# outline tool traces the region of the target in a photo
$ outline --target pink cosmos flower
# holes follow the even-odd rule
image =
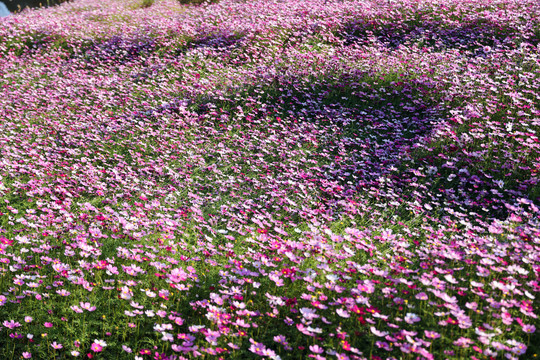
[[[82,313],[84,311],[81,308],[75,305],[74,305],[70,307],[74,312],[78,313]]]
[[[21,324],[13,320],[7,321],[7,320],[3,322],[3,324],[6,328],[13,329],[21,326]]]
[[[536,331],[536,327],[533,325],[523,325],[522,330],[526,333],[534,333]]]
[[[180,282],[187,280],[188,276],[188,275],[184,270],[179,268],[176,268],[172,270],[169,276],[169,279],[172,281],[177,283]]]
[[[170,358],[164,354],[157,352],[155,352],[154,356],[154,360],[169,360]]]
[[[249,349],[249,351],[250,351],[257,355],[264,356],[264,351],[265,353],[266,348],[263,343],[252,342],[252,344]],[[251,338],[250,340],[252,340]]]
[[[91,347],[90,347],[92,351],[97,352],[95,353],[100,352],[104,349],[103,348],[101,345],[94,342],[95,343],[92,343]]]
[[[389,334],[387,333],[389,332],[380,331],[374,327],[372,326],[371,325],[370,329],[373,334],[379,337],[383,337]]]
[[[65,297],[65,296],[69,296],[71,293],[68,291],[64,289],[60,289],[62,290],[58,290],[56,291],[57,293],[58,294]]]
[[[96,308],[95,306],[91,306],[91,304],[87,302],[86,303],[80,302],[80,306],[81,308],[86,310],[90,312],[92,312],[96,310]]]
[[[427,338],[434,339],[440,338],[441,335],[439,333],[432,331],[425,330],[424,332]]]

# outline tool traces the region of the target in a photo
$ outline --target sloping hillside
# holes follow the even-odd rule
[[[361,1],[357,0],[222,1],[194,6],[171,0],[76,0],[54,7],[27,11],[0,19],[0,293],[0,358],[185,359],[197,358],[250,359],[534,359],[539,350],[538,302],[540,262],[540,139],[540,3],[530,0]]]

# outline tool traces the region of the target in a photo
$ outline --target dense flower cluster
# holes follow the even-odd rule
[[[439,359],[532,359],[538,351],[538,301],[540,266],[540,57],[540,4],[534,0],[394,0],[390,1],[338,0],[228,0],[191,7],[174,0],[142,1],[76,0],[53,8],[23,11],[0,21],[0,358],[184,359],[188,358]]]

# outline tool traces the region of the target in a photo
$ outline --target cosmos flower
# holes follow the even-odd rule
[[[103,349],[103,347],[101,345],[94,342],[94,344],[93,342],[90,348],[91,350],[97,353],[97,352],[101,352]]]
[[[87,303],[80,302],[80,304],[79,304],[81,308],[90,312],[92,312],[96,310],[96,307],[91,305],[90,303],[86,302]]]
[[[534,333],[536,331],[536,327],[533,325],[524,325],[523,324],[522,329],[525,333]]]
[[[435,339],[440,338],[441,335],[439,333],[432,331],[425,330],[424,332],[426,337],[430,339]]]
[[[21,326],[21,324],[12,320],[8,320],[10,321],[5,320],[3,323],[4,327],[11,329],[14,329]]]

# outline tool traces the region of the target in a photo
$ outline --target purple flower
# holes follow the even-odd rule
[[[250,349],[248,350],[257,355],[264,356],[265,356],[266,346],[265,348],[264,344],[256,342],[252,342],[252,345],[248,348]],[[251,338],[250,341],[252,340]]]
[[[421,319],[419,316],[413,313],[407,313],[404,320],[409,324],[413,324],[420,321]]]
[[[536,331],[536,327],[533,325],[524,325],[523,324],[522,329],[525,333],[534,333]]]

